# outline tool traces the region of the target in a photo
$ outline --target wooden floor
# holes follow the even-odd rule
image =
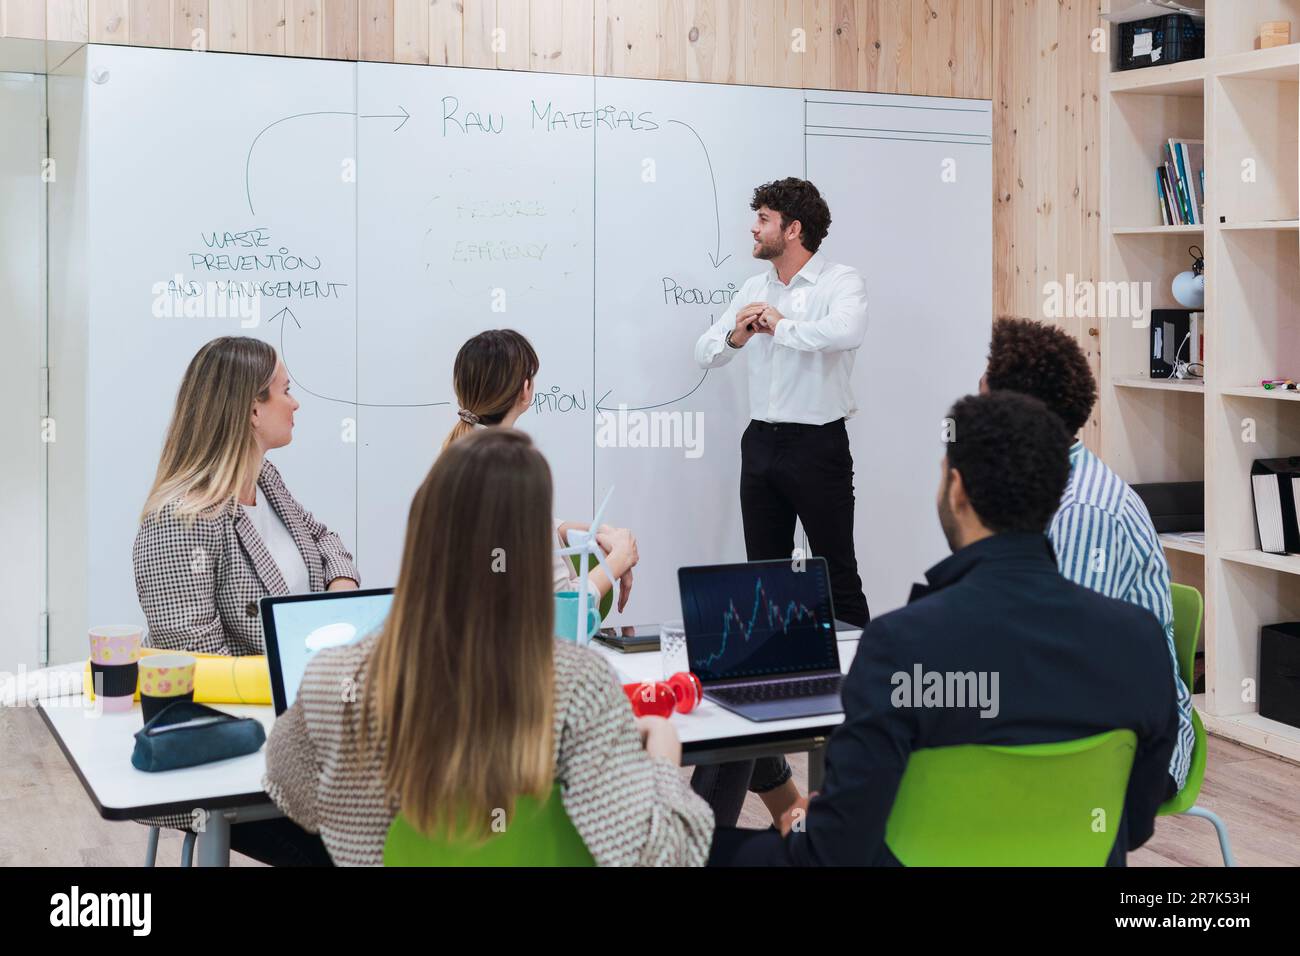
[[[29,708],[0,708],[0,855],[0,866],[50,865],[71,866],[137,866],[143,863],[146,829],[136,823],[102,821],[36,711]],[[1300,866],[1300,767],[1218,738],[1210,737],[1207,777],[1198,804],[1219,814],[1228,828],[1239,866]],[[1129,856],[1129,866],[1222,866],[1214,829],[1205,819],[1160,817],[1149,844]],[[741,819],[741,826],[767,827],[771,821],[761,801],[751,793]],[[167,832],[160,841],[158,865],[178,865],[181,837]],[[806,789],[806,757],[797,754],[790,759],[802,791]],[[238,854],[232,854],[232,865],[260,865]]]

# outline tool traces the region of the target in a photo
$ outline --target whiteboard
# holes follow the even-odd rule
[[[749,258],[752,189],[787,174],[811,178],[829,199],[833,220],[825,255],[861,268],[868,288],[869,330],[854,371],[860,414],[849,426],[856,466],[858,559],[874,614],[903,603],[907,584],[946,552],[934,513],[940,419],[952,399],[975,388],[987,343],[991,305],[991,175],[989,102],[91,46],[87,84],[90,248],[87,405],[89,622],[139,621],[129,551],[181,373],[198,346],[218,334],[257,334],[281,349],[301,403],[293,444],[271,454],[296,496],[352,545],[366,586],[390,586],[396,577],[410,499],[455,418],[450,368],[459,345],[482,328],[517,328],[533,341],[541,361],[534,404],[518,423],[535,437],[555,474],[555,517],[584,521],[613,486],[607,520],[637,532],[641,559],[626,623],[678,618],[677,567],[745,558],[739,508],[739,439],[748,419],[744,360],[705,374],[692,361],[693,344],[746,278],[767,267]],[[151,314],[158,282],[249,281],[249,273],[273,292],[254,326],[239,317],[162,319]],[[673,447],[657,447],[618,427],[618,415],[635,411],[676,415]],[[940,181],[939,163],[957,156],[956,182]]]
[[[87,65],[87,328],[85,385],[87,623],[144,622],[135,593],[131,553],[141,507],[151,485],[179,384],[187,364],[203,343],[220,335],[254,335],[280,346],[281,328],[298,329],[283,307],[303,312],[321,334],[291,342],[290,359],[345,395],[355,390],[356,188],[341,177],[342,159],[355,155],[355,83],[349,63],[92,46]],[[296,496],[349,542],[356,539],[356,443],[346,441],[334,406],[300,389],[293,444],[272,454]],[[264,283],[260,317],[240,313],[249,283]],[[56,636],[80,654],[85,628],[78,634]]]
[[[873,616],[905,604],[912,584],[950,552],[935,513],[943,457],[942,422],[954,401],[976,391],[986,363],[992,320],[991,218],[992,214],[991,113],[988,101],[890,95],[865,96],[810,91],[807,114],[808,178],[820,186],[832,211],[832,227],[822,249],[828,257],[860,269],[868,287],[868,334],[855,363],[854,386],[860,413],[847,423],[855,469],[855,552]]]

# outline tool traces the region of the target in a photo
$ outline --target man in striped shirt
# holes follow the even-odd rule
[[[1061,573],[1068,579],[1106,595],[1131,602],[1152,612],[1165,630],[1177,695],[1180,728],[1170,763],[1170,796],[1183,788],[1194,743],[1190,691],[1179,677],[1174,640],[1169,567],[1147,508],[1132,488],[1077,439],[1070,449],[1070,477],[1059,508],[1047,529]],[[980,385],[981,394],[993,390],[1013,390],[1039,398],[1062,419],[1071,435],[1077,435],[1087,421],[1097,396],[1096,384],[1084,353],[1072,336],[1053,326],[1035,321],[1002,318],[994,323],[988,366]]]

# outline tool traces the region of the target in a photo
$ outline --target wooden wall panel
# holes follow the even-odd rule
[[[470,67],[495,68],[495,52],[492,48],[492,33],[496,26],[496,0],[463,0],[463,29],[462,42],[463,58],[462,65]]]
[[[992,0],[914,0],[912,9],[913,23],[912,94],[988,98],[991,94],[991,57],[989,47],[992,24]],[[1040,6],[1055,6],[1055,0]]]
[[[354,60],[359,58],[359,9],[358,0],[322,0],[320,12],[321,19],[322,57],[334,59]]]
[[[804,0],[803,25],[807,32],[807,48],[804,54],[803,87],[811,89],[827,89],[831,87],[832,77],[832,46],[833,32],[831,28],[833,0]]]
[[[286,51],[289,55],[301,57],[322,57],[322,31],[321,0],[286,0]]]
[[[638,77],[990,98],[993,94],[994,14],[1018,0],[47,0],[0,0],[0,25],[32,32],[57,23],[60,36],[79,38],[81,29],[95,42],[191,47],[194,28],[208,31],[208,48],[229,51]]]
[[[130,42],[129,31],[129,0],[89,0],[89,13],[88,28],[90,42],[125,44]]]
[[[420,64],[428,64],[430,60],[430,0],[394,0],[392,30],[393,56],[394,62]]]
[[[598,75],[650,78],[658,77],[660,35],[659,4],[632,0],[595,0],[595,68]]]
[[[8,36],[32,39],[46,39],[47,15],[44,0],[0,0],[0,36]]]
[[[47,9],[46,22],[46,35],[48,40],[74,42],[87,42],[89,38],[88,25],[89,4],[85,2],[61,2],[61,0],[51,0],[45,4]]]
[[[460,0],[431,0],[429,20],[429,39],[430,63],[438,65],[463,65],[463,6]]]
[[[172,14],[169,0],[131,0],[129,14],[130,43],[137,46],[168,47],[172,46]]]
[[[496,51],[495,65],[496,69],[528,70],[530,66],[531,33],[530,24],[530,7],[529,0],[497,0],[496,26],[500,32],[502,49]]]
[[[209,0],[209,49],[215,51],[238,52],[247,52],[248,38],[248,0]]]
[[[394,0],[359,0],[359,25],[358,58],[365,61],[393,62],[395,46],[394,29]]]
[[[743,72],[743,54],[740,47],[743,38],[741,23],[744,13],[741,0],[687,0],[682,5],[686,13],[686,78],[690,80],[721,83],[736,83]]]
[[[860,33],[857,84],[854,89],[893,93],[907,93],[911,92],[912,52],[912,29],[911,0],[868,0],[857,4],[857,22]]]
[[[1100,240],[1099,89],[1106,56],[1090,51],[1090,32],[1101,24],[1099,0],[1066,0],[1045,4],[1031,0],[996,0],[993,25],[994,129],[994,313],[1056,322],[1077,338],[1097,375],[1100,365],[1100,340],[1092,332],[1097,323],[1085,318],[1057,318],[1043,315],[1044,289],[1048,282],[1100,280]],[[1095,411],[1082,437],[1091,448],[1099,448],[1099,414]]]
[[[248,53],[282,55],[287,52],[286,35],[286,24],[288,0],[251,0],[248,9]]]
[[[530,12],[529,70],[590,75],[594,72],[595,20],[594,0],[532,0]]]
[[[773,85],[798,88],[803,86],[803,68],[807,39],[807,32],[803,20],[803,0],[773,0],[775,8],[773,57]]]
[[[208,45],[209,26],[208,19],[208,0],[172,0],[172,46],[181,49],[206,49]],[[195,31],[201,31],[196,37]]]
[[[744,38],[741,48],[740,82],[756,85],[775,85],[775,22],[771,9],[771,0],[743,0],[741,26]]]

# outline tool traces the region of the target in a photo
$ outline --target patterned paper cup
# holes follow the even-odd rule
[[[137,686],[138,666],[143,629],[134,625],[109,625],[90,628],[89,633],[92,678],[105,714],[131,711]]]
[[[196,658],[180,652],[145,656],[140,662],[139,686],[144,723],[148,723],[157,713],[172,703],[182,700],[193,701]]]

